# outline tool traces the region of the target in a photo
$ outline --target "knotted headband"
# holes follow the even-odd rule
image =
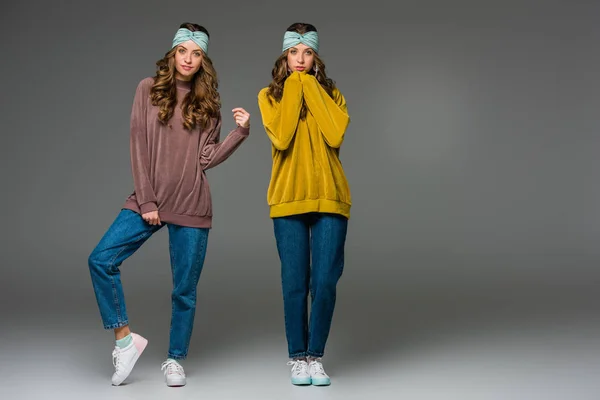
[[[282,53],[290,48],[298,44],[302,43],[311,48],[318,53],[319,49],[319,40],[318,33],[314,31],[307,32],[303,35],[295,32],[286,31],[284,36]]]
[[[209,39],[205,33],[201,31],[195,31],[193,32],[185,28],[181,28],[177,31],[172,43],[172,48],[186,41],[191,40],[199,46],[205,54],[207,54]]]

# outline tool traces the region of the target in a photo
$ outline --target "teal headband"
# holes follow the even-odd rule
[[[318,53],[319,49],[319,40],[318,33],[314,31],[307,32],[303,35],[296,32],[286,31],[284,37],[282,53],[290,48],[298,44],[302,43],[311,48]]]
[[[180,28],[177,32],[172,42],[172,48],[186,41],[191,40],[199,46],[205,54],[207,54],[209,39],[207,35],[203,32],[199,31],[195,31],[193,32],[185,28]]]

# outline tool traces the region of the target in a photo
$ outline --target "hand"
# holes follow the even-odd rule
[[[142,217],[145,221],[151,225],[161,225],[160,217],[159,216],[158,211],[150,211],[150,212],[143,214]]]
[[[235,108],[232,110],[234,119],[237,125],[244,128],[249,128],[250,124],[250,115],[245,109],[241,108]]]

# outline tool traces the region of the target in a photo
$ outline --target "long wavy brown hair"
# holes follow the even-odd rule
[[[198,127],[204,128],[209,126],[211,118],[218,117],[221,105],[219,92],[217,74],[209,57],[203,52],[201,66],[192,79],[192,88],[182,101],[182,113],[184,129],[192,130]],[[172,117],[177,103],[176,72],[174,56],[178,46],[168,52],[156,64],[157,70],[153,85],[150,93],[152,104],[159,107],[158,120],[166,126]],[[179,28],[186,28],[193,32],[201,31],[208,35],[208,31],[200,25],[191,23],[182,23]]]
[[[287,59],[289,48],[276,60],[275,65],[272,71],[272,82],[268,85],[267,94],[276,101],[280,102],[282,98],[284,85],[285,81],[289,75]],[[314,55],[314,65],[312,69],[306,73],[316,76],[316,79],[329,95],[333,98],[333,92],[336,87],[335,82],[326,76],[326,66],[315,50]],[[300,34],[304,34],[312,31],[317,32],[316,27],[310,24],[304,23],[293,23],[286,31],[296,32]],[[305,103],[303,104],[300,114],[300,119],[305,119],[307,111]],[[318,73],[315,74],[314,66],[318,67]]]

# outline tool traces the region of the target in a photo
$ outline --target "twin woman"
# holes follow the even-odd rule
[[[187,356],[194,323],[198,282],[203,267],[213,215],[210,189],[205,172],[227,160],[249,136],[251,115],[243,108],[232,109],[235,127],[225,138],[221,138],[222,117],[217,75],[208,54],[210,33],[198,24],[185,23],[176,31],[171,48],[157,64],[156,75],[142,80],[137,86],[130,120],[130,151],[134,188],[118,214],[89,257],[88,262],[93,286],[104,328],[115,331],[115,345],[112,355],[115,370],[111,383],[118,386],[126,380],[148,343],[144,337],[131,331],[119,270],[122,263],[139,249],[149,237],[166,225],[168,229],[170,259],[173,281],[170,335],[166,359],[161,365],[167,386],[182,386],[186,384],[186,376],[181,363]],[[288,28],[283,37],[282,51],[273,68],[271,83],[258,93],[258,103],[264,128],[272,144],[272,172],[267,196],[281,268],[285,328],[292,385],[330,385],[330,379],[323,368],[322,359],[329,334],[336,300],[336,287],[343,270],[345,241],[351,204],[350,190],[338,155],[349,121],[345,100],[333,81],[327,77],[325,65],[319,56],[319,36],[313,24],[295,23]],[[311,301],[310,316],[308,312],[309,291]]]

